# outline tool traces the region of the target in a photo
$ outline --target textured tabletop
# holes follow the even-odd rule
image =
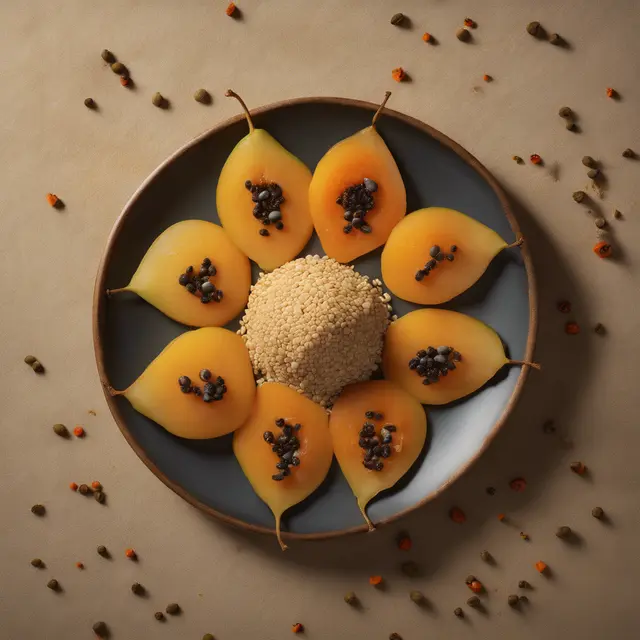
[[[218,640],[274,640],[289,637],[293,623],[302,622],[308,639],[401,638],[595,639],[636,637],[635,579],[640,567],[638,388],[633,367],[640,343],[640,267],[640,160],[621,155],[627,147],[640,154],[640,88],[638,77],[640,15],[636,1],[374,0],[243,0],[239,17],[228,18],[224,0],[61,0],[0,2],[0,260],[2,264],[0,322],[0,637],[4,640],[91,638],[95,621],[106,621],[113,639],[198,638],[209,632]],[[539,290],[539,331],[536,357],[544,369],[529,376],[521,401],[500,435],[470,472],[437,499],[400,522],[370,534],[322,542],[296,542],[283,554],[274,539],[238,532],[205,517],[161,484],[129,448],[106,408],[93,354],[91,312],[94,277],[108,233],[128,198],[155,167],[186,141],[238,112],[238,104],[223,97],[230,86],[254,106],[296,97],[322,95],[377,101],[386,89],[394,90],[391,107],[426,122],[463,145],[491,171],[509,194],[534,257]],[[129,67],[136,85],[125,89],[99,56],[106,47]],[[68,490],[70,481],[103,483],[108,502],[102,506]],[[596,218],[602,217],[617,259],[600,260],[591,249],[599,239]],[[469,573],[485,584],[484,612],[467,607]],[[53,423],[84,426],[86,438],[64,441],[51,432]],[[559,47],[526,33],[531,20],[564,38]],[[587,154],[599,161],[603,176],[595,190],[580,159]],[[575,112],[577,131],[568,131],[557,111],[566,105]],[[22,359],[31,352],[44,363],[46,375],[36,376]],[[159,623],[153,617],[170,603],[179,603],[182,613]],[[469,43],[455,37],[467,16],[477,23]],[[192,98],[200,86],[212,92],[213,104],[204,107]],[[395,538],[403,529],[411,533],[412,550],[399,550]],[[457,525],[448,515],[452,505],[465,510],[467,522]],[[593,196],[589,206],[575,204],[571,195],[581,189]],[[422,590],[429,604],[419,608],[408,598],[411,590]],[[527,594],[529,602],[512,609],[506,599],[510,594]],[[170,109],[157,109],[151,101],[158,90],[170,101]],[[52,209],[45,199],[50,191],[64,200],[65,209]],[[363,607],[351,608],[342,599],[349,590],[357,593]],[[555,536],[558,526],[570,526],[576,536],[566,541]],[[403,575],[402,562],[417,562],[419,577]],[[572,461],[583,461],[589,472],[581,477],[569,468]],[[386,589],[370,587],[369,575],[383,575]],[[533,565],[542,559],[552,571],[544,578]],[[397,84],[391,75],[402,66],[409,78]],[[402,26],[389,24],[397,11],[408,16]],[[578,322],[579,334],[566,335],[566,322]],[[30,513],[36,502],[46,506],[43,518]],[[599,505],[609,517],[600,521],[590,514]],[[524,478],[524,491],[510,488],[513,478]],[[146,595],[131,593],[134,581],[145,585]],[[113,557],[99,557],[96,545],[106,545]],[[559,300],[571,302],[570,314],[557,310]],[[124,556],[130,546],[139,554],[137,563]],[[493,565],[480,559],[484,549],[496,559]],[[83,106],[89,96],[99,105],[96,111]],[[51,578],[59,580],[59,592],[46,588]],[[532,165],[530,155],[540,154],[543,165]],[[30,566],[32,558],[42,558],[44,568]],[[464,620],[452,613],[460,605]]]

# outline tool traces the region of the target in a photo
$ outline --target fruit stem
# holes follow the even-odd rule
[[[238,100],[242,107],[245,113],[246,118],[249,126],[249,133],[253,133],[254,129],[254,126],[251,115],[248,108],[243,100],[237,93],[230,89],[228,89],[225,94],[226,97],[232,97]]]
[[[363,506],[358,502],[358,506],[368,526],[369,531],[371,531],[375,530],[375,526],[374,525],[366,513],[366,506],[367,505]]]
[[[524,242],[524,238],[525,237],[518,233],[516,241],[506,246],[507,249],[521,246]]]
[[[107,384],[106,389],[110,396],[114,397],[117,396],[122,395],[126,392],[124,391],[119,391]]]
[[[391,95],[391,91],[387,91],[384,98],[382,102],[375,113],[373,117],[371,126],[374,127],[384,108],[387,102]]]
[[[288,549],[288,547],[283,541],[281,537],[281,516],[279,515],[275,517],[276,523],[276,533],[278,542],[283,552],[284,551]]]
[[[523,366],[528,366],[537,370],[541,370],[542,366],[538,363],[526,361],[518,360],[508,360],[508,364],[512,365]]]
[[[123,288],[109,289],[106,290],[106,295],[108,296],[112,296],[110,295],[130,290],[128,286]]]

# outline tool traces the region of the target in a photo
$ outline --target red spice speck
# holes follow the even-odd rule
[[[475,28],[477,27],[477,23],[472,19],[468,17],[464,19],[464,26],[467,27],[471,28]]]
[[[540,155],[538,154],[532,154],[530,157],[531,164],[538,165],[542,164],[542,159]]]
[[[81,562],[76,562],[75,566],[79,569],[84,569],[84,564]]]
[[[483,76],[483,80],[486,82],[491,82],[493,81],[493,77],[487,74],[484,74]]]
[[[137,559],[137,555],[134,549],[132,548],[128,548],[125,552],[126,557],[127,557],[134,560]]]
[[[77,491],[78,489],[78,484],[74,482],[72,482],[69,484],[69,488],[73,491]]]
[[[407,551],[411,550],[412,546],[412,541],[410,537],[406,534],[399,536],[397,543],[400,550]]]
[[[525,489],[527,484],[525,479],[521,477],[514,479],[510,481],[509,485],[511,489],[517,492],[523,492]]]
[[[78,425],[74,428],[73,432],[76,437],[81,438],[85,436],[85,431],[83,427]]]
[[[292,625],[292,631],[294,634],[298,634],[304,632],[304,628],[302,624],[300,623],[296,623]]]
[[[122,76],[121,75],[120,80],[121,85],[127,87],[130,83],[131,82],[130,77],[126,76]]]
[[[59,204],[59,199],[56,195],[52,193],[48,193],[46,197],[48,203],[51,207],[55,207]]]
[[[481,582],[477,580],[473,580],[468,586],[474,593],[478,594],[483,592],[484,588]]]
[[[383,580],[382,576],[377,575],[369,577],[369,581],[370,585],[377,587],[382,585],[383,581]]]
[[[586,464],[585,466],[583,462],[578,461],[576,462],[571,463],[570,467],[573,472],[579,475],[583,475],[586,473],[587,469]]]
[[[464,512],[458,507],[452,507],[449,512],[449,516],[453,522],[457,523],[462,524],[466,522],[466,516]]]
[[[497,517],[499,521],[504,522],[506,519],[506,515],[502,513],[499,513]]]
[[[102,487],[101,483],[97,481],[93,481],[91,484],[91,486],[94,490],[98,491],[102,489]]]
[[[538,571],[540,573],[544,573],[548,571],[548,566],[545,562],[541,561],[539,561],[535,563],[535,567]]]
[[[407,75],[403,68],[399,67],[392,70],[392,78],[397,82],[401,82],[405,80],[407,76]]]
[[[606,93],[607,97],[614,99],[618,97],[618,92],[613,88],[610,87],[606,89]]]
[[[599,241],[593,248],[594,253],[601,258],[608,258],[612,256],[613,250],[612,245],[604,241]]]
[[[569,335],[576,335],[580,332],[580,328],[577,322],[567,322],[565,326],[565,332]]]
[[[231,2],[227,7],[225,11],[226,15],[230,17],[232,17],[235,13],[237,9],[235,3]]]
[[[423,41],[427,43],[429,43],[432,39],[431,33],[425,32],[422,37]]]

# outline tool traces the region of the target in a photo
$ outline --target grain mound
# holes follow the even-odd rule
[[[325,407],[348,384],[369,378],[380,362],[384,333],[389,323],[389,308],[378,283],[331,259],[315,255],[294,260],[267,274],[262,274],[252,288],[239,332],[244,338],[256,375],[261,376],[260,382],[283,382]]]

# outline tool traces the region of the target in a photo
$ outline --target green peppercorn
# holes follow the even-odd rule
[[[31,565],[37,568],[42,568],[45,566],[44,565],[43,561],[39,558],[35,558],[31,560]]]
[[[200,87],[194,94],[194,99],[198,102],[204,104],[209,104],[211,101],[211,97],[210,93],[206,90]]]
[[[139,595],[144,595],[145,591],[146,591],[144,587],[144,586],[139,583],[136,582],[131,585],[131,590],[134,594]]]
[[[492,555],[487,551],[486,550],[481,552],[480,556],[483,561],[487,562],[491,562],[493,559]]]
[[[423,604],[425,601],[425,596],[419,591],[415,590],[410,592],[410,599],[416,604]]]
[[[573,113],[571,109],[571,108],[564,106],[559,109],[559,116],[566,119],[569,119],[573,117]]]
[[[599,519],[603,519],[605,514],[604,515],[604,510],[600,507],[597,507],[593,508],[591,513],[594,518]]]
[[[591,179],[595,180],[599,177],[600,173],[599,169],[595,168],[597,169],[592,169],[587,172],[587,176]]]
[[[454,609],[454,614],[455,616],[460,618],[464,617],[464,612],[461,607],[456,607],[458,608]]]
[[[41,374],[45,372],[44,366],[39,362],[41,361],[36,360],[31,366],[34,372]]]
[[[59,584],[57,580],[56,579],[52,579],[48,581],[47,586],[50,589],[55,591],[59,590]]]
[[[577,128],[577,126],[574,121],[570,120],[568,120],[565,125],[566,129],[570,131],[575,131]]]
[[[348,605],[352,606],[356,606],[358,603],[358,599],[355,593],[353,592],[349,592],[344,596],[344,600]]]
[[[215,639],[213,635],[209,633],[205,633],[202,639],[203,640],[215,640]]]
[[[555,33],[553,33],[552,35],[551,33],[549,40],[550,44],[557,46],[561,46],[564,44],[564,40],[559,34]]]
[[[166,101],[162,94],[158,92],[157,92],[153,95],[152,100],[152,104],[157,107],[160,108],[165,108],[166,106]]]
[[[44,516],[46,511],[45,506],[40,504],[36,504],[32,506],[31,511],[34,515],[40,516]]]
[[[471,597],[467,599],[467,605],[473,608],[478,608],[482,605],[478,596],[471,596]]]
[[[175,615],[179,614],[180,610],[180,606],[176,603],[172,603],[166,606],[166,612],[171,615]]]
[[[94,633],[100,638],[108,637],[108,631],[106,623],[102,621],[97,621],[99,622],[94,623],[92,627]]]
[[[587,167],[591,168],[595,168],[597,165],[595,159],[590,156],[584,156],[582,159],[582,164]]]
[[[516,607],[519,603],[519,596],[517,595],[509,595],[507,599],[508,604],[512,607]]]
[[[456,36],[459,41],[463,42],[467,42],[471,39],[471,35],[470,31],[466,28],[462,27],[456,31]]]
[[[107,549],[104,545],[99,545],[97,548],[97,553],[101,556],[107,558],[108,558],[110,554],[109,553]]]
[[[70,433],[66,426],[63,424],[57,423],[59,424],[54,424],[53,429],[54,433],[59,436],[61,437],[68,438],[70,437]]]
[[[24,358],[24,362],[30,366],[31,366],[38,360],[33,356],[29,355]]]
[[[159,611],[157,612],[155,612],[154,616],[156,620],[160,621],[164,621],[165,617],[163,612]]]
[[[106,501],[106,496],[104,492],[100,491],[96,491],[94,494],[94,498],[98,503],[102,504]]]
[[[531,36],[540,38],[544,37],[545,33],[544,29],[538,21],[533,21],[527,24],[526,30]]]
[[[108,63],[112,63],[116,61],[116,57],[115,56],[112,52],[107,49],[104,49],[101,54],[102,59],[106,62]]]
[[[575,191],[572,196],[575,202],[578,203],[582,203],[585,199],[587,197],[585,192],[583,191]]]
[[[405,18],[404,14],[400,13],[395,13],[392,17],[390,21],[391,24],[395,26],[399,26],[400,25],[404,22]]]
[[[519,580],[518,586],[519,588],[526,589],[530,588],[530,584],[526,581],[525,580],[521,580],[520,582]]]
[[[123,63],[119,62],[115,62],[111,64],[111,68],[114,73],[121,76],[127,77],[129,76],[129,72],[127,68]]]

